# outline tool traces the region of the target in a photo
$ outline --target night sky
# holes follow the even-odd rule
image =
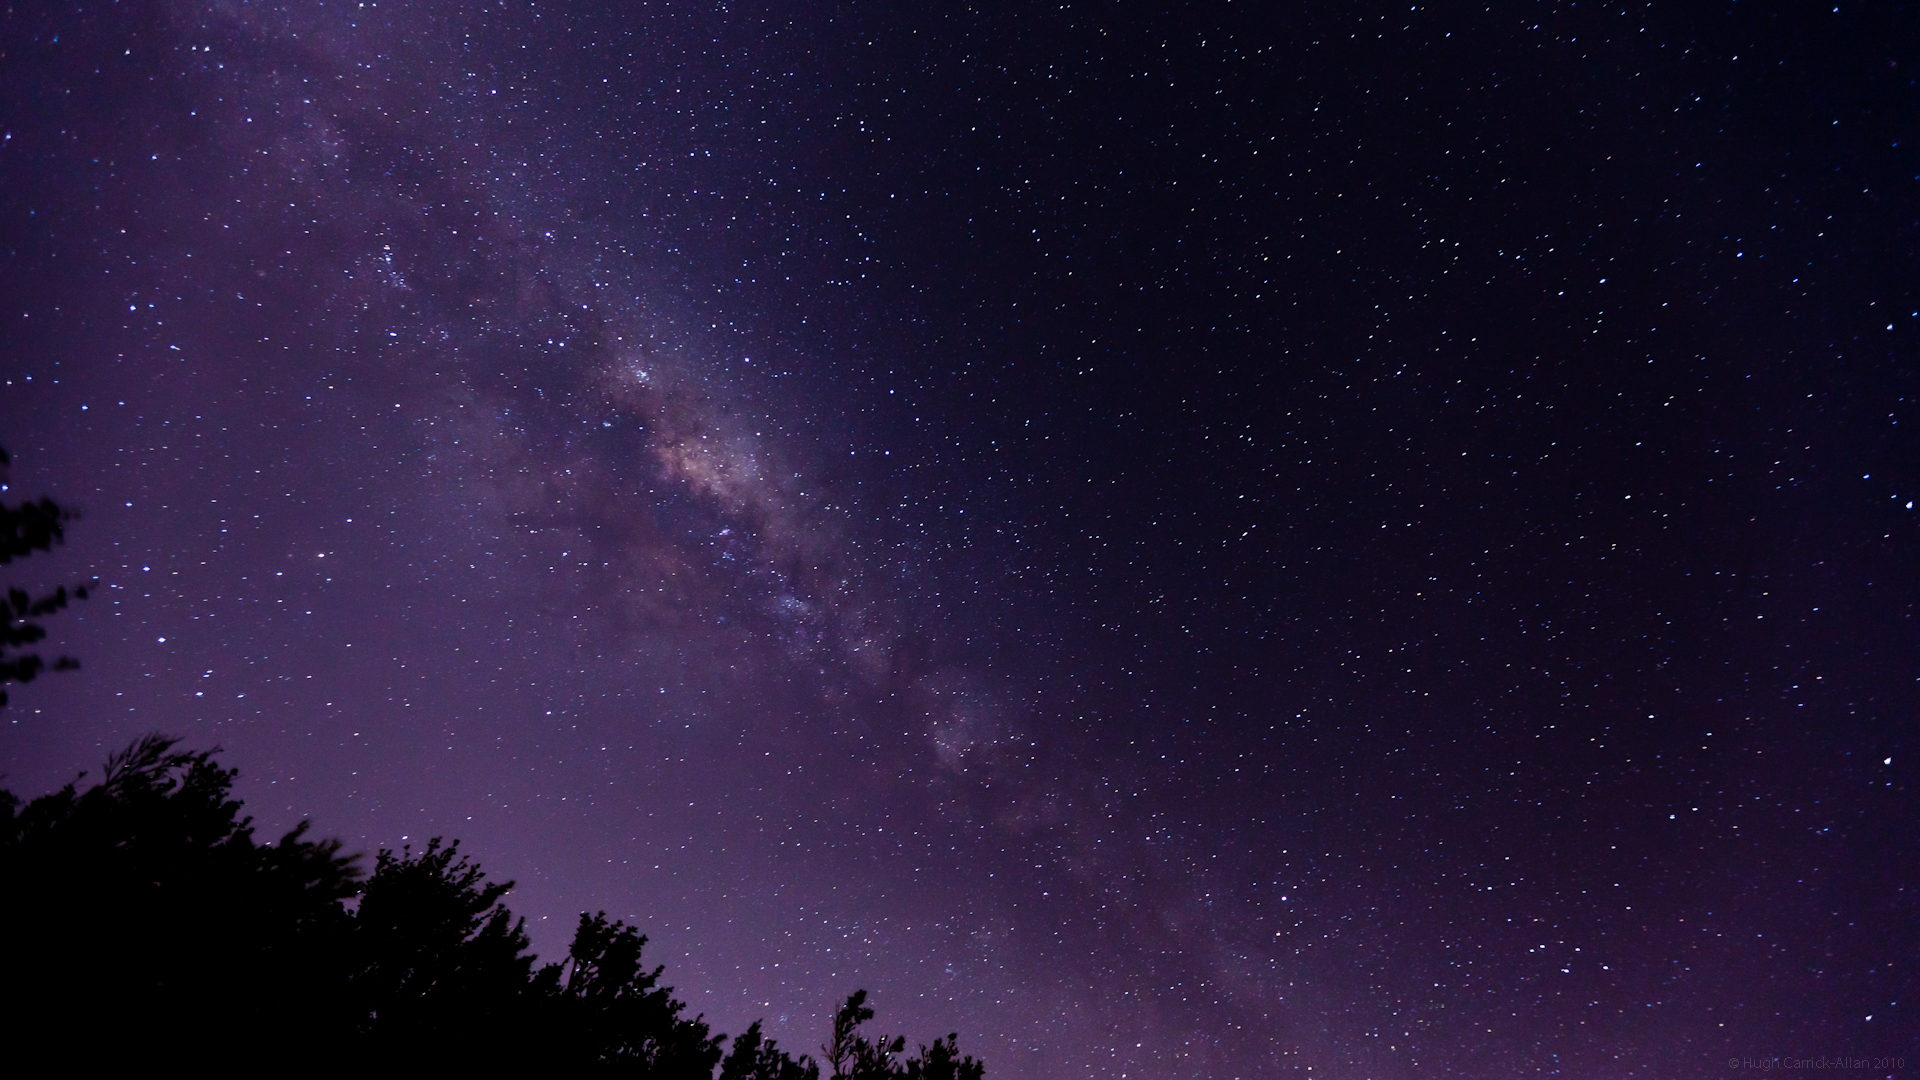
[[[9,566],[6,583],[37,588],[98,575],[103,590],[48,625],[83,670],[16,687],[0,719],[0,772],[25,797],[49,791],[151,729],[221,748],[264,835],[306,819],[360,851],[455,836],[498,879],[544,957],[559,956],[582,909],[637,922],[679,996],[726,1033],[757,1019],[796,1052],[820,1045],[835,1004],[866,986],[884,1029],[926,1042],[953,1029],[996,1077],[1730,1076],[1770,1058],[1906,1056],[1856,1077],[1920,1069],[1920,811],[1912,779],[1920,688],[1920,97],[1917,13],[1904,3],[1040,4],[20,1],[0,14],[0,442],[13,456],[7,501],[50,495],[81,511],[64,550]]]

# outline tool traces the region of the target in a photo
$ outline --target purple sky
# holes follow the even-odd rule
[[[637,922],[678,994],[727,1033],[758,1017],[790,1049],[818,1046],[835,1003],[866,986],[884,1029],[924,1041],[954,1029],[996,1077],[1725,1076],[1747,1058],[1915,1054],[1920,872],[1908,758],[1915,721],[1920,306],[1909,16],[1825,5],[1796,14],[1658,6],[1128,5],[190,3],[19,4],[0,17],[0,441],[14,457],[7,499],[51,495],[83,512],[62,551],[7,568],[23,587],[98,575],[105,589],[49,626],[84,669],[16,688],[0,719],[0,770],[19,795],[47,792],[150,729],[223,750],[263,833],[306,819],[364,852],[455,836],[497,878],[549,958],[585,909]]]

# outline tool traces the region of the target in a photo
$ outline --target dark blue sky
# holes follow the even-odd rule
[[[54,627],[84,670],[19,688],[0,719],[0,770],[20,795],[52,789],[149,729],[222,747],[264,832],[302,819],[366,852],[448,835],[501,878],[547,956],[586,909],[637,921],[677,992],[725,1032],[761,1017],[784,1046],[817,1045],[836,1002],[867,986],[883,1027],[925,1040],[951,1030],[1000,1077],[1723,1076],[1731,1058],[1911,1055],[1920,871],[1911,834],[1920,492],[1914,16],[1906,5],[1093,5],[192,3],[18,4],[0,16],[0,439],[14,457],[8,499],[51,494],[84,512],[62,553],[9,568],[17,585],[97,574],[106,588]]]

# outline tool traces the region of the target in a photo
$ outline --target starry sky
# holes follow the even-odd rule
[[[0,721],[0,769],[23,796],[51,790],[150,729],[221,748],[263,833],[306,819],[360,851],[456,836],[511,893],[543,957],[560,954],[582,909],[636,921],[681,998],[727,1033],[757,1018],[794,1050],[818,1046],[836,1002],[866,986],[885,1029],[925,1041],[951,1030],[1000,1077],[1728,1076],[1765,1059],[1919,1054],[1920,850],[1912,834],[1920,536],[1920,245],[1915,14],[1906,3],[1021,3],[23,0],[0,11],[0,442],[13,454],[8,500],[49,494],[82,511],[64,549],[8,568],[24,587],[98,575],[104,589],[49,625],[83,670],[17,688]]]

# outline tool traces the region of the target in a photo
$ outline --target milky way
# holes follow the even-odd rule
[[[959,1037],[998,1076],[1720,1075],[1762,1059],[1911,1053],[1916,871],[1904,753],[1915,711],[1913,354],[1912,87],[1891,28],[1840,10],[1796,23],[1632,9],[1052,10],[811,5],[353,3],[30,6],[7,15],[1,184],[9,496],[49,493],[83,510],[65,550],[16,576],[98,574],[107,588],[55,627],[84,670],[21,688],[4,716],[7,786],[38,794],[153,728],[223,749],[264,832],[307,818],[360,851],[456,836],[498,878],[547,957],[586,909],[637,922],[680,997],[728,1033],[759,1017],[785,1046],[816,1046],[835,1002],[866,986],[888,1031]]]

